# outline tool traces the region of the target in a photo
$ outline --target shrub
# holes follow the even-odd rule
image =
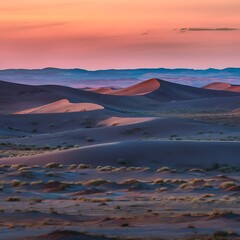
[[[215,231],[213,235],[215,237],[225,237],[229,235],[229,233],[225,231]]]
[[[165,167],[160,168],[156,171],[159,173],[161,173],[170,172],[170,168],[165,166]]]
[[[163,184],[164,183],[164,179],[158,178],[160,179],[155,179],[153,182],[153,184]]]
[[[94,139],[90,137],[88,137],[87,136],[86,141],[90,142],[94,142]]]
[[[195,227],[195,226],[191,224],[190,223],[187,227],[191,229],[194,229]]]
[[[77,164],[72,164],[68,166],[68,169],[76,169],[78,167]]]
[[[86,182],[85,181],[85,185],[89,185],[98,186],[105,184],[110,183],[109,181],[102,179],[93,179],[95,180],[90,180]]]
[[[79,164],[78,167],[80,169],[87,169],[91,167],[90,165],[84,164]]]
[[[233,168],[228,166],[223,166],[221,167],[217,170],[223,173],[229,173],[233,172]]]
[[[186,189],[188,187],[188,183],[183,183],[178,187],[181,189]]]
[[[126,165],[127,163],[125,159],[121,158],[120,158],[116,161],[121,165]]]
[[[27,171],[32,168],[29,167],[22,167],[18,169],[20,172],[23,171]]]
[[[122,184],[128,184],[133,185],[134,184],[141,183],[136,179],[127,179],[123,181]]]
[[[46,176],[49,177],[53,177],[57,176],[57,174],[53,172],[50,172],[46,173]]]
[[[26,167],[26,165],[22,164],[13,164],[15,165],[11,165],[11,169],[18,169],[24,167]]]
[[[10,197],[6,198],[6,201],[11,202],[21,201],[20,200],[20,198],[18,197],[12,196],[14,197]]]
[[[21,185],[21,181],[17,180],[12,180],[11,183],[12,187],[17,187]]]
[[[226,189],[231,187],[236,186],[236,183],[232,182],[233,181],[227,181],[229,182],[224,182],[219,185],[220,188]]]
[[[192,168],[194,169],[190,169],[189,172],[204,172],[204,170],[199,168]]]
[[[36,185],[43,184],[43,181],[39,180],[40,181],[34,181],[30,183],[32,186]]]
[[[60,191],[64,191],[66,189],[71,185],[66,183],[61,183],[58,188]]]
[[[100,171],[111,171],[115,168],[111,166],[105,166],[103,167],[98,167],[96,168]]]
[[[61,165],[59,163],[51,162],[53,163],[49,163],[45,165],[45,168],[59,168]]]

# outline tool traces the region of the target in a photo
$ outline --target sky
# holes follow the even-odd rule
[[[240,0],[234,0],[20,0],[0,0],[0,69],[15,68],[42,68],[47,67],[96,69],[127,68],[156,68],[160,67],[173,68],[211,68],[240,67]]]

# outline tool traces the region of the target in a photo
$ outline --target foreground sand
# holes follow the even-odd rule
[[[99,90],[87,91],[60,86],[31,86],[0,82],[0,239],[87,239],[183,239],[238,239],[240,215],[239,209],[240,135],[239,92],[202,89],[170,83],[156,79],[152,79],[129,88],[115,90],[108,88]]]
[[[42,167],[38,166],[26,167],[22,165],[1,166],[1,218],[0,222],[1,230],[1,239],[29,239],[27,238],[52,232],[56,230],[68,230],[80,232],[91,235],[137,239],[189,239],[200,235],[231,236],[236,237],[238,233],[240,217],[239,204],[239,193],[240,189],[239,178],[240,168],[223,165],[214,165],[210,168],[203,169],[195,168],[174,168],[162,167],[156,170],[146,167],[123,167],[100,166],[96,168],[86,165],[61,165],[52,163]]]

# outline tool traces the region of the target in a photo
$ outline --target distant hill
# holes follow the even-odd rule
[[[118,87],[124,87],[132,85],[151,78],[158,78],[177,83],[200,87],[215,82],[227,82],[235,85],[240,83],[240,68],[227,68],[222,70],[209,68],[205,70],[183,69],[168,69],[162,68],[152,69],[148,68],[136,69],[123,69],[117,70],[113,69],[105,70],[90,71],[82,69],[69,69],[47,68],[42,69],[35,69],[31,70],[25,69],[14,69],[0,70],[0,80],[18,83],[37,85],[48,84],[53,84],[70,86],[75,87],[101,87],[105,86]]]

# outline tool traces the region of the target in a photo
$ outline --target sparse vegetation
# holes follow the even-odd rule
[[[226,182],[224,182],[219,185],[220,188],[226,189],[237,185],[235,184],[237,183],[230,181]]]
[[[125,159],[121,158],[120,158],[116,161],[121,165],[126,165],[127,163]]]
[[[53,163],[49,163],[45,165],[45,168],[59,168],[61,165],[59,163],[51,162]]]
[[[7,196],[6,201],[11,202],[15,202],[20,201],[20,198],[18,197],[12,196],[14,197],[8,197]]]
[[[84,183],[84,185],[89,185],[98,186],[110,183],[112,182],[102,179],[92,179],[94,180],[90,180]]]
[[[11,183],[12,187],[17,187],[21,185],[21,181],[17,180],[12,180]]]
[[[166,167],[162,167],[157,170],[157,172],[162,173],[166,173],[171,171],[171,169],[170,168],[165,166]]]

